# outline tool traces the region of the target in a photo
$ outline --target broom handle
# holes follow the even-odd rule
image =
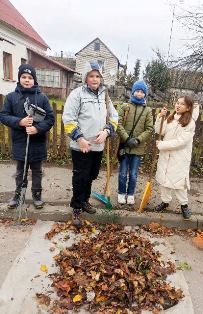
[[[155,143],[152,155],[152,164],[150,172],[149,181],[151,181],[153,174],[156,162],[156,154],[157,150],[156,145],[156,141]],[[160,128],[159,130],[158,141],[162,140],[161,139],[161,134],[163,129],[164,119],[165,121],[165,116],[162,116],[161,119]]]
[[[110,196],[110,174],[111,176],[110,171],[110,162],[109,153],[110,147],[109,138],[108,136],[106,143],[106,156],[107,170],[107,174],[106,189],[105,187],[106,191],[105,195],[108,197]]]

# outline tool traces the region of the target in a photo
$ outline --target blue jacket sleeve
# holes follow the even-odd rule
[[[2,111],[0,113],[0,122],[5,125],[11,128],[16,129],[21,129],[24,128],[20,126],[19,123],[22,118],[20,118],[16,116],[13,115],[12,106],[12,98],[10,95],[6,95],[8,96],[6,97]]]
[[[46,115],[44,120],[40,122],[36,123],[34,123],[34,125],[37,129],[39,134],[42,134],[47,132],[51,129],[55,122],[54,113],[53,115],[53,110],[46,95],[43,95],[44,99],[43,105],[43,109],[46,111]]]

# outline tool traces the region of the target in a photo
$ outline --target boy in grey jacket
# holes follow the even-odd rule
[[[73,175],[72,180],[73,190],[73,194],[70,205],[73,209],[73,222],[77,227],[81,227],[80,215],[83,210],[91,214],[95,213],[96,209],[91,206],[89,202],[91,191],[92,181],[97,178],[101,164],[103,149],[104,151],[105,141],[107,137],[112,135],[116,130],[118,122],[118,114],[110,100],[107,107],[106,100],[106,90],[102,83],[102,75],[97,61],[90,61],[86,66],[86,70],[83,79],[85,83],[83,86],[77,88],[71,92],[66,101],[62,118],[65,126],[65,131],[71,139],[70,145],[71,149],[73,165]]]

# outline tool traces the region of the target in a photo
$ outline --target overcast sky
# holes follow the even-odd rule
[[[203,5],[203,0],[143,0],[139,1],[133,0],[103,0],[98,1],[88,0],[60,0],[56,1],[44,0],[27,1],[23,0],[10,0],[12,3],[35,29],[47,43],[51,47],[50,55],[60,51],[69,52],[74,54],[98,36],[111,50],[118,58],[123,65],[126,61],[128,48],[129,45],[129,56],[128,61],[129,69],[132,69],[135,61],[138,57],[145,64],[153,58],[154,54],[152,50],[158,48],[166,55],[168,50],[171,25],[173,8],[173,4],[176,4],[175,13],[180,16],[185,10],[194,6]],[[171,55],[176,56],[181,55],[184,51],[184,46],[188,37],[188,33],[175,18],[172,36],[171,47]]]

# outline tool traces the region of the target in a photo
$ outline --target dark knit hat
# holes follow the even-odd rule
[[[132,91],[132,95],[133,95],[135,91],[140,90],[142,90],[144,92],[145,96],[146,97],[148,93],[148,88],[145,82],[143,81],[137,81],[133,84]]]
[[[18,82],[20,82],[20,78],[22,74],[26,73],[31,75],[32,76],[34,80],[34,84],[36,85],[38,84],[37,82],[37,78],[35,69],[29,64],[24,64],[20,65],[20,66],[18,70]]]

